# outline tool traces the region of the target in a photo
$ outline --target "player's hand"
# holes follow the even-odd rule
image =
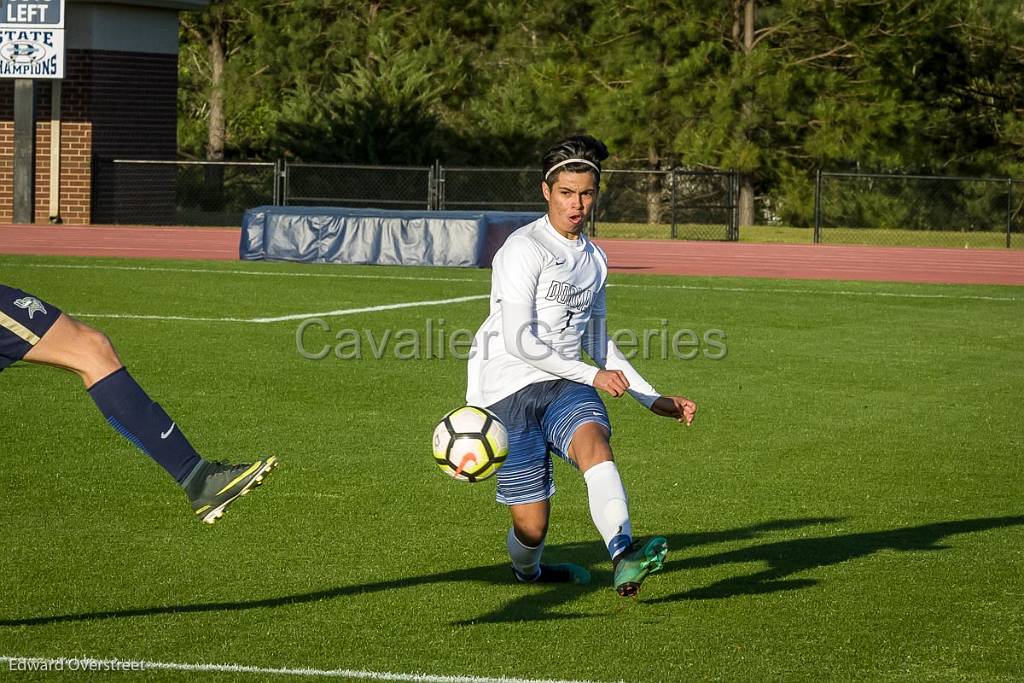
[[[593,381],[593,386],[615,397],[619,397],[626,393],[629,383],[623,372],[619,370],[599,370]]]
[[[697,411],[697,405],[692,401],[686,398],[678,396],[661,396],[651,405],[650,410],[658,415],[672,418],[688,426],[692,424],[695,415]]]

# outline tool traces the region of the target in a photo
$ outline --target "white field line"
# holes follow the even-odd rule
[[[211,317],[174,316],[154,315],[130,314],[106,313],[87,313],[73,312],[69,314],[76,318],[121,319],[144,320],[167,321],[212,322],[250,323],[257,322],[253,319],[249,319],[226,317],[217,318]]]
[[[102,659],[83,657],[67,657],[55,658],[0,656],[0,661],[10,672],[25,671],[129,671],[160,670],[190,672],[212,672],[243,673],[265,675],[282,675],[379,681],[398,681],[412,683],[590,683],[586,681],[517,678],[513,677],[486,677],[467,675],[435,675],[419,673],[400,673],[360,670],[270,667],[263,667],[234,664],[197,664],[140,660]]]
[[[411,302],[366,307],[351,309],[341,309],[327,312],[307,313],[265,318],[256,318],[249,321],[256,323],[269,323],[305,319],[319,317],[331,317],[408,308],[460,303],[490,298],[489,294],[458,297],[446,299]]]
[[[1022,300],[1015,297],[1002,297],[978,295],[962,295],[864,291],[790,288],[758,288],[677,285],[637,284],[610,283],[607,287],[626,288],[655,289],[671,289],[705,291],[751,293],[770,293],[847,296],[917,299],[970,300],[1012,302]]]
[[[797,288],[729,287],[674,284],[636,284],[610,283],[608,287],[640,289],[656,289],[745,293],[759,293],[842,296],[919,299],[993,301],[1002,302],[1014,302],[1022,300],[1017,297],[999,296],[914,293],[879,291],[864,291]],[[66,269],[111,270],[153,272],[174,272],[200,274],[217,274],[259,276],[330,278],[421,281],[426,282],[468,282],[490,284],[490,279],[431,277],[328,273],[306,273],[161,267],[88,265],[28,263],[18,263],[12,265],[24,267]],[[928,286],[928,283],[907,283],[915,284]],[[173,319],[156,316],[153,319]],[[233,321],[219,318],[214,320]]]
[[[74,317],[85,318],[155,320],[162,321],[223,322],[262,324],[317,318],[337,317],[363,313],[371,313],[392,310],[461,303],[489,298],[489,294],[476,295],[437,300],[415,301],[358,308],[340,309],[328,311],[292,314],[274,317],[250,318],[240,318],[226,317],[222,318],[177,316],[142,315],[109,313],[70,313]]]

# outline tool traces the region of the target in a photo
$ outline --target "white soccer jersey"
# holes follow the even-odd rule
[[[475,335],[468,366],[467,403],[486,407],[530,384],[561,378],[591,385],[599,369],[580,360],[582,346],[601,368],[622,370],[630,382],[630,394],[649,407],[659,395],[632,367],[608,338],[605,323],[605,287],[608,273],[607,258],[603,251],[584,236],[572,241],[559,234],[545,216],[513,232],[494,257],[489,315]]]

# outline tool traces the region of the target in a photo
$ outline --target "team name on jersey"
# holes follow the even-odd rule
[[[591,290],[578,287],[569,283],[565,283],[556,281],[552,281],[545,298],[550,301],[556,301],[576,310],[581,312],[587,309],[591,305],[594,294]]]

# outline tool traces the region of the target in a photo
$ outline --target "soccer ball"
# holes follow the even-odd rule
[[[457,480],[475,482],[485,479],[494,474],[508,456],[508,438],[506,429],[497,416],[483,408],[471,406],[464,406],[449,412],[435,428],[433,436],[433,455],[435,462],[442,471]]]

